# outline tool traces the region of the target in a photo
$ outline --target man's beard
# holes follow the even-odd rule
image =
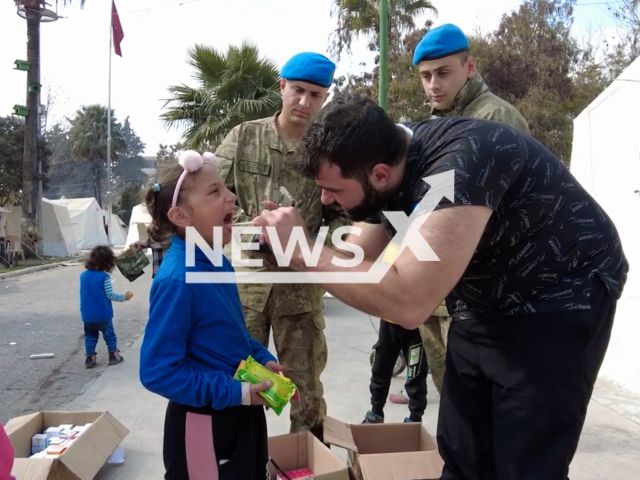
[[[376,190],[370,182],[368,178],[363,184],[364,198],[360,204],[352,208],[344,208],[345,211],[354,222],[361,222],[381,211],[394,197],[396,192],[394,190],[380,191]]]

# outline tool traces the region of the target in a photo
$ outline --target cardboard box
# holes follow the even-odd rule
[[[348,467],[310,432],[304,432],[271,437],[268,440],[269,455],[282,470],[287,471],[308,467],[314,474],[314,480],[350,480]],[[271,463],[269,469],[271,479],[275,480],[278,472]]]
[[[324,417],[324,440],[328,443],[348,450],[348,466],[352,469],[359,480],[440,480],[444,463],[438,452],[436,443],[421,423],[358,424],[350,425],[330,417]]]
[[[13,418],[6,424],[5,429],[15,451],[15,459],[12,474],[19,480],[92,480],[113,452],[130,431],[108,412],[70,412],[42,411],[36,413]],[[29,458],[31,454],[32,438],[35,434],[44,432],[48,427],[69,424],[84,426],[88,423],[92,423],[58,458]]]

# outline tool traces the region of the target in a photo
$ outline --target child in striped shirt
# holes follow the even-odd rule
[[[113,312],[112,301],[121,302],[130,300],[133,295],[130,291],[124,294],[114,293],[110,276],[116,264],[116,258],[112,250],[107,246],[96,246],[90,253],[85,263],[86,270],[80,275],[80,308],[82,319],[84,323],[86,360],[85,361],[85,368],[93,368],[97,365],[95,349],[101,332],[108,348],[109,356],[109,365],[115,365],[121,363],[123,359],[117,347],[117,339],[113,325]]]

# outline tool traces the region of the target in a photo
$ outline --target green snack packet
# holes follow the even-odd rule
[[[271,409],[279,416],[282,412],[284,408],[294,395],[296,391],[295,385],[287,378],[271,371],[249,356],[246,361],[241,362],[234,376],[235,380],[246,382],[252,384],[256,384],[266,380],[271,381],[271,387],[259,393]]]
[[[123,276],[130,282],[132,282],[136,279],[144,274],[144,268],[150,264],[149,260],[146,256],[143,250],[132,244],[130,247],[117,257],[116,264]]]

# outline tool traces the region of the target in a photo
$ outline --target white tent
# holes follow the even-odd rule
[[[48,256],[65,257],[77,255],[79,252],[74,234],[74,227],[68,209],[62,206],[53,203],[47,199],[43,199],[42,204],[43,232],[43,254]]]
[[[148,238],[147,229],[152,220],[145,205],[140,204],[135,206],[132,210],[126,242],[126,246],[129,246],[139,240],[145,240]]]
[[[78,254],[79,250],[76,244],[73,225],[68,211],[66,207],[59,205],[47,199],[43,199],[42,203],[43,235],[42,246],[43,254],[47,256],[64,257],[70,257]],[[7,234],[20,235],[21,229],[22,208],[19,206],[14,206],[11,210],[8,216],[6,227]]]
[[[603,377],[640,394],[640,351],[636,342],[640,335],[640,323],[637,318],[640,307],[640,132],[635,106],[640,105],[640,58],[638,58],[574,120],[573,146],[571,160],[571,171],[581,185],[585,187],[613,220],[622,239],[622,244],[630,264],[630,271],[623,295],[618,303],[615,321],[609,348],[600,373]]]
[[[106,232],[103,212],[95,198],[81,198],[77,199],[68,199],[50,200],[56,204],[61,205],[67,208],[73,224],[74,230],[74,234],[79,250],[90,249],[96,246],[109,244]]]
[[[112,245],[125,245],[127,236],[127,228],[125,224],[119,216],[112,212],[111,217],[110,227],[111,231],[110,239]],[[105,225],[108,212],[102,209],[102,214],[105,220]]]

